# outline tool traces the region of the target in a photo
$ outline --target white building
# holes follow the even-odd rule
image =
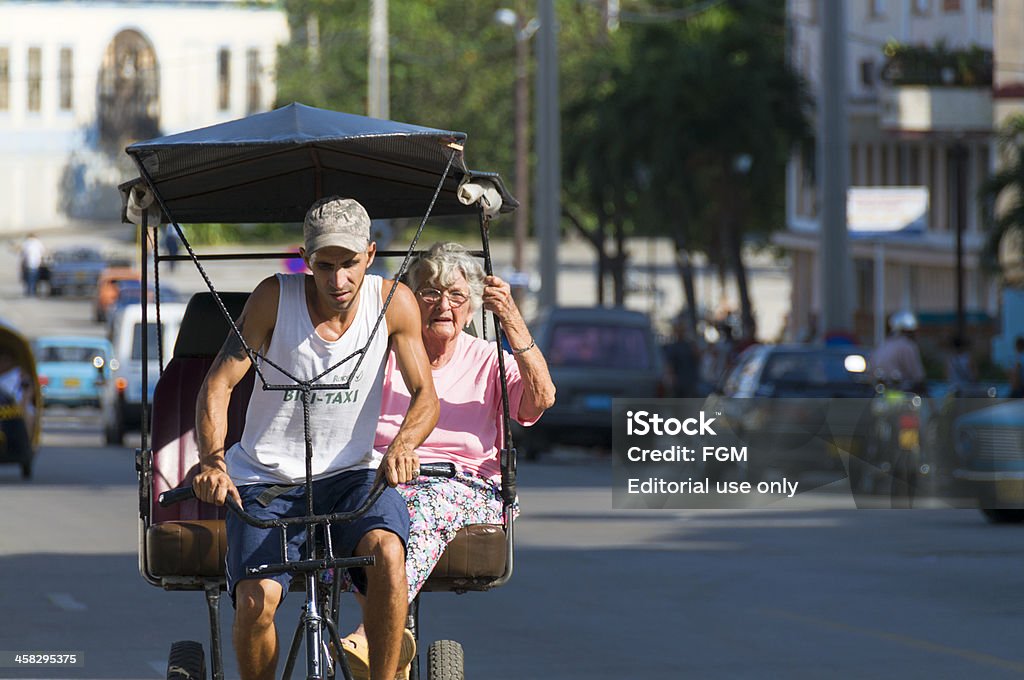
[[[286,14],[273,3],[236,0],[65,0],[48,1],[0,0],[0,233],[63,226],[73,219],[116,220],[119,200],[113,187],[130,174],[123,148],[132,141],[230,120],[271,108],[275,98],[276,47],[289,38]]]
[[[952,83],[953,73],[942,75],[951,82],[930,86],[891,85],[881,77],[887,42],[933,47],[942,42],[949,49],[977,46],[991,54],[994,44],[993,0],[848,0],[842,3],[846,13],[847,102],[850,163],[848,176],[855,200],[850,202],[850,222],[854,221],[853,211],[881,210],[872,200],[890,201],[895,210],[908,210],[915,201],[926,200],[915,221],[920,229],[899,238],[851,233],[850,253],[853,260],[855,325],[862,342],[879,338],[885,316],[906,307],[946,327],[956,307],[955,249],[957,204],[952,175],[954,148],[959,143],[966,152],[966,221],[963,239],[965,258],[965,308],[972,322],[998,313],[998,283],[979,268],[979,253],[984,242],[981,206],[976,196],[981,182],[991,171],[994,161],[993,84]],[[789,335],[793,337],[813,326],[820,304],[818,187],[814,183],[813,159],[808,155],[789,164],[786,229],[776,239],[792,256],[792,293]],[[821,0],[788,0],[787,8],[791,29],[791,60],[809,83],[814,100],[821,101]],[[916,188],[901,194],[911,202],[899,202],[898,192],[863,191],[866,188]]]

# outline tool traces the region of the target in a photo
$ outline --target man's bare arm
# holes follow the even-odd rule
[[[252,363],[237,335],[230,332],[203,383],[197,399],[197,419],[196,426],[200,459],[200,472],[193,481],[193,487],[201,500],[221,505],[229,495],[240,501],[237,491],[227,472],[224,444],[227,433],[227,415],[232,391],[245,375]],[[236,325],[250,348],[259,351],[267,347],[275,323],[279,288],[276,279],[270,278],[260,283],[250,296]]]
[[[436,425],[439,414],[439,405],[433,382],[430,364],[423,343],[419,307],[411,291],[404,284],[398,284],[387,311],[386,318],[390,335],[391,349],[395,353],[397,365],[411,396],[410,404],[403,422],[388,449],[381,467],[391,485],[411,480],[420,466],[415,450],[427,437]]]

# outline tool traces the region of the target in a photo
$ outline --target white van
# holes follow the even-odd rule
[[[121,445],[126,431],[140,428],[142,420],[142,343],[143,333],[141,304],[131,304],[122,308],[113,320],[110,337],[113,347],[110,378],[102,395],[102,406],[105,438],[107,443]],[[170,361],[177,336],[186,305],[181,303],[165,303],[160,305],[164,366]],[[156,306],[150,303],[147,312],[148,361],[149,365],[148,400],[151,402],[160,370],[156,316]]]

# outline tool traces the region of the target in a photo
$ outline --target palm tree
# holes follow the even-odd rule
[[[1005,249],[1007,245],[1014,242],[1019,243],[1024,231],[1024,114],[1017,114],[1007,119],[1000,129],[997,139],[1000,157],[1000,170],[983,182],[978,197],[990,208],[986,212],[987,240],[983,255],[983,263],[992,270],[1000,270],[1000,245]],[[1021,253],[1014,253],[1013,257],[1020,258]]]

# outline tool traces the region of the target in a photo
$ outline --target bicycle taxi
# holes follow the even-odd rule
[[[488,238],[490,218],[518,206],[496,174],[469,171],[463,157],[464,134],[294,105],[218,125],[133,144],[126,149],[140,175],[121,186],[124,221],[135,222],[153,238],[139,238],[142,262],[152,262],[152,272],[143,267],[141,286],[154,285],[158,330],[160,326],[160,266],[170,261],[192,260],[209,289],[189,300],[171,357],[159,356],[160,376],[144,376],[142,395],[148,395],[146,382],[157,379],[151,406],[151,424],[143,418],[142,445],[135,456],[139,485],[139,569],[146,582],[163,589],[203,591],[207,603],[210,633],[209,664],[213,679],[224,678],[218,605],[224,588],[225,508],[200,503],[191,496],[191,480],[199,470],[195,426],[196,396],[207,372],[229,332],[243,339],[234,323],[249,294],[219,291],[203,264],[214,260],[295,258],[295,253],[201,254],[190,245],[186,223],[301,223],[309,205],[322,196],[340,195],[357,199],[374,218],[420,218],[419,229],[406,251],[377,251],[379,255],[405,258],[395,278],[401,277],[430,215],[476,215],[479,220],[485,271],[491,273]],[[330,569],[368,565],[373,558],[336,558],[328,540],[308,541],[303,560],[258,568],[296,573],[291,589],[306,591],[302,616],[286,656],[284,677],[290,677],[305,641],[306,678],[352,678],[343,653],[333,660],[328,648],[341,649],[338,630],[340,604],[339,579],[323,578]],[[502,384],[504,445],[501,452],[503,524],[465,526],[450,544],[422,590],[426,591],[485,591],[508,582],[513,566],[516,453],[511,441],[506,386]],[[299,389],[305,409],[318,386],[315,379],[288,385],[269,385],[255,362],[232,396],[225,449],[240,438],[251,389]],[[171,645],[167,678],[206,678],[206,653],[200,641],[177,641]],[[427,678],[463,678],[462,647],[455,641],[439,640],[427,650]],[[173,225],[188,254],[170,255],[159,252],[161,223]],[[349,520],[357,513],[317,516],[293,518],[308,527]],[[410,604],[407,626],[418,639],[419,596]],[[410,677],[421,677],[418,657],[413,660]],[[307,497],[311,447],[307,431]],[[148,366],[148,347],[143,342],[142,366]],[[500,346],[501,330],[495,319],[493,326]],[[454,470],[436,469],[433,473],[450,475]]]

